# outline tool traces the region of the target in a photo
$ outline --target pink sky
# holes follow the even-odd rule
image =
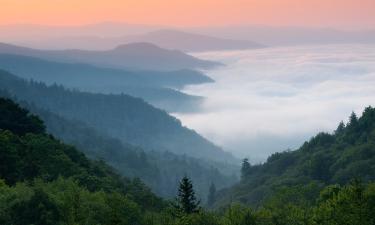
[[[178,26],[197,26],[243,24],[250,24],[299,26],[332,27],[354,29],[375,28],[375,0],[104,0],[0,0],[0,24],[30,23],[35,24],[62,25],[76,25],[106,21],[112,21],[143,24],[152,24]]]

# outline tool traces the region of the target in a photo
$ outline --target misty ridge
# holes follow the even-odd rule
[[[2,68],[14,73],[23,78],[41,81],[49,85],[56,84],[64,85],[69,88],[85,91],[112,94],[119,94],[123,93],[142,98],[154,105],[169,111],[183,111],[187,110],[189,105],[194,104],[198,107],[202,97],[190,95],[177,91],[186,85],[212,82],[214,81],[200,72],[187,69],[174,71],[168,71],[126,70],[101,67],[78,63],[64,63],[48,61],[33,57],[18,55],[4,54],[0,54],[0,63]],[[31,69],[34,72],[30,73]]]
[[[328,224],[373,225],[375,205],[375,108],[375,32],[295,27],[246,26],[194,27],[184,28],[107,22],[78,26],[10,25],[0,28],[0,224],[68,224],[197,225]]]
[[[54,26],[32,25],[16,25],[0,26],[0,32],[2,35],[2,41],[32,48],[49,49],[75,49],[108,50],[127,43],[142,42],[152,43],[160,47],[173,50],[179,50],[187,52],[197,52],[221,50],[237,50],[262,48],[268,46],[283,46],[317,44],[338,44],[361,43],[374,43],[375,35],[375,30],[363,30],[351,31],[329,28],[290,27],[258,25],[240,26],[229,26],[178,28],[169,26],[137,25],[124,23],[108,22],[95,24],[76,26]]]
[[[102,51],[74,50],[40,50],[6,44],[1,44],[0,51],[2,53],[16,54],[42,58],[43,59],[55,60],[65,62],[77,62],[124,69],[162,70],[166,71],[171,70],[177,70],[190,68],[195,69],[197,68],[206,69],[221,65],[218,63],[197,59],[178,50],[169,50],[163,49],[155,45],[148,43],[131,43],[133,44],[121,45],[109,50]]]

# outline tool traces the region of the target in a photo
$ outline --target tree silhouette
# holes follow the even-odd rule
[[[341,135],[345,130],[345,125],[343,121],[341,121],[338,126],[336,130],[335,131],[335,135]]]
[[[349,119],[349,124],[348,124],[351,129],[352,127],[352,130],[355,130],[357,128],[358,124],[358,118],[354,111],[353,111],[350,116]]]
[[[190,214],[195,213],[199,211],[199,207],[200,201],[196,200],[195,194],[191,180],[186,176],[184,176],[180,182],[178,193],[177,202],[177,209],[187,214]]]
[[[243,159],[241,170],[241,179],[244,180],[247,176],[251,167],[251,163],[250,165],[248,158],[244,158],[246,159]]]

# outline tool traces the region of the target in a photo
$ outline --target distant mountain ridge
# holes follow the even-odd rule
[[[51,84],[56,83],[66,85],[69,87],[92,86],[122,86],[158,87],[175,88],[181,88],[186,85],[214,82],[211,78],[197,71],[187,69],[172,71],[131,70],[106,68],[87,64],[77,63],[68,63],[56,62],[28,56],[8,54],[0,54],[0,68],[17,74],[23,78],[43,81],[47,84]]]
[[[0,32],[2,36],[10,40],[17,40],[21,37],[31,40],[39,40],[43,37],[62,37],[71,36],[75,37],[86,36],[93,36],[98,35],[101,37],[115,37],[127,35],[132,35],[145,33],[160,29],[165,29],[168,27],[161,26],[124,23],[114,22],[99,22],[101,23],[96,23],[77,26],[55,26],[32,24],[25,24],[3,25],[0,26]]]
[[[257,43],[251,39],[235,38],[220,38],[213,35],[205,35],[201,32],[189,31],[183,28],[163,26],[142,25],[108,22],[93,24],[78,26],[54,26],[32,25],[18,25],[0,26],[0,32],[2,35],[0,42],[7,42],[15,44],[28,46],[33,48],[50,49],[60,49],[75,48],[80,49],[103,50],[111,49],[119,45],[140,42],[147,42],[155,44],[163,48],[183,51],[187,52],[204,51],[234,50],[260,48],[264,47],[263,42]]]
[[[54,48],[57,46],[63,46],[71,48],[78,48],[102,50],[109,49],[119,45],[132,43],[143,42],[151,43],[163,48],[173,50],[180,50],[186,52],[218,51],[225,50],[234,50],[255,49],[267,47],[265,45],[248,40],[235,39],[219,38],[213,36],[203,35],[192,32],[188,32],[172,29],[164,29],[160,30],[156,30],[142,34],[124,35],[116,37],[100,37],[95,35],[89,36],[69,36],[45,39],[43,42],[37,41],[34,42],[29,40],[24,43],[27,45],[34,46],[46,49],[50,48]]]
[[[247,25],[239,26],[206,27],[186,29],[189,32],[194,32],[222,38],[251,40],[256,42],[260,42],[268,46],[290,46],[299,45],[322,44],[375,44],[375,29],[370,30],[356,30],[350,31],[331,28],[298,27],[278,26]]]
[[[69,63],[60,63],[28,56],[5,54],[0,54],[0,68],[11,72],[25,79],[31,79],[35,81],[41,81],[49,85],[54,84],[60,84],[70,88],[97,93],[118,94],[123,93],[142,98],[155,106],[166,110],[170,112],[176,112],[190,110],[189,107],[198,109],[203,97],[189,95],[176,90],[181,88],[186,85],[206,83],[207,82],[213,82],[213,80],[200,72],[191,70],[165,71],[134,71],[119,69],[104,68],[87,64]]]
[[[30,25],[18,25],[0,26],[0,42],[8,42],[37,48],[52,49],[59,45],[65,48],[68,46],[75,48],[81,48],[102,50],[112,48],[116,45],[124,44],[127,38],[134,40],[132,37],[143,37],[147,34],[165,30],[181,31],[186,33],[212,37],[224,40],[241,40],[259,43],[268,46],[282,46],[295,45],[318,44],[347,44],[351,43],[368,44],[374,43],[375,37],[375,29],[349,31],[330,28],[301,27],[283,26],[249,25],[234,25],[228,26],[180,28],[176,27],[160,26],[141,25],[122,23],[106,22],[104,23],[92,24],[80,26],[56,26]],[[184,44],[181,40],[179,43]],[[116,41],[116,44],[111,43]]]
[[[2,43],[0,43],[0,53],[21,55],[62,62],[79,63],[85,63],[99,66],[116,68],[120,69],[143,70],[155,70],[166,71],[186,69],[207,69],[222,65],[219,63],[205,60],[201,60],[177,50],[171,50],[163,49],[155,45],[148,43],[135,43],[122,45],[110,50],[97,51],[79,50],[75,49],[71,50],[42,50],[23,47]]]
[[[237,50],[254,49],[263,48],[267,46],[255,42],[247,40],[226,39],[209,36],[181,31],[177,30],[159,30],[140,35],[137,35],[121,38],[124,42],[129,43],[137,41],[147,42],[155,44],[163,48],[172,49],[176,49],[188,52],[217,51],[226,50]]]

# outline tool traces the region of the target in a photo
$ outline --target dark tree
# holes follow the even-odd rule
[[[346,133],[345,134],[346,141],[350,143],[350,144],[354,144],[357,140],[358,141],[360,131],[359,130],[359,121],[357,115],[353,112],[352,112],[349,118],[349,123],[348,121],[347,128],[348,128]]]
[[[17,225],[32,224],[49,225],[55,225],[57,220],[58,221],[62,218],[56,205],[42,189],[36,189],[34,195],[30,199],[30,200],[18,202],[11,208],[11,218],[13,219],[12,224]]]
[[[22,108],[11,100],[10,99],[0,98],[0,129],[9,130],[16,134],[21,135],[28,133],[36,133],[40,134],[45,132],[45,127],[42,121],[36,116],[29,113],[28,110]]]
[[[244,158],[246,159],[243,159],[241,170],[241,178],[242,180],[246,178],[248,174],[251,167],[250,162],[249,164],[248,158]]]
[[[336,130],[335,129],[335,134],[338,135],[342,134],[343,133],[345,129],[345,125],[343,121],[341,121],[338,126]]]
[[[208,206],[212,206],[216,198],[216,187],[214,183],[211,183],[209,190],[209,196],[208,194],[207,204]]]
[[[186,176],[184,176],[180,183],[177,200],[178,202],[178,206],[177,204],[178,209],[187,214],[190,214],[195,213],[199,211],[199,207],[200,201],[196,200],[195,194],[191,180]]]
[[[356,114],[354,113],[356,112],[352,112],[349,118],[349,122],[348,126],[353,129],[356,129],[358,125],[358,118]]]

